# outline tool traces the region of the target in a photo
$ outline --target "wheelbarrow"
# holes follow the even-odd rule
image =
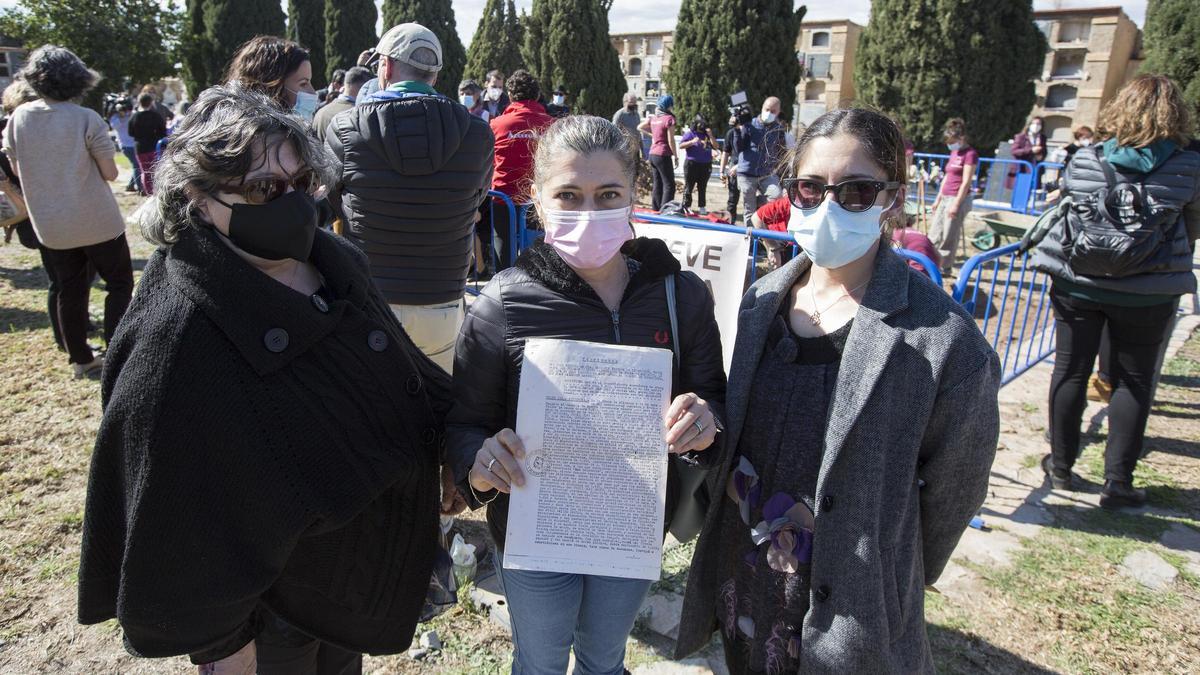
[[[1006,243],[1006,239],[1020,240],[1035,223],[1038,217],[1034,215],[1029,215],[1008,211],[994,211],[978,214],[978,218],[983,221],[987,229],[978,231],[972,238],[972,245],[977,249],[983,251],[993,250]]]

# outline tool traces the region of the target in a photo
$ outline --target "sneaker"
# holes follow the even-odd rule
[[[1089,401],[1109,403],[1113,392],[1112,384],[1095,373],[1090,377],[1087,395]]]
[[[701,216],[707,216],[708,212],[706,208],[702,207],[701,207],[696,210],[697,214]]]
[[[96,356],[90,363],[84,364],[72,364],[75,379],[81,379],[86,378],[94,380],[100,379],[103,370],[104,360],[102,356]]]
[[[1138,508],[1145,505],[1147,499],[1146,490],[1134,488],[1130,482],[1122,481],[1106,480],[1100,499],[1100,506],[1109,509],[1128,507]]]
[[[1050,481],[1053,488],[1058,490],[1075,491],[1076,487],[1075,482],[1076,477],[1074,473],[1068,470],[1065,474],[1052,467],[1052,454],[1046,454],[1041,461],[1041,468]]]

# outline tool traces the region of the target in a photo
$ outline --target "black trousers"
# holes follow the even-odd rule
[[[725,184],[728,192],[727,202],[726,206],[730,216],[730,222],[735,224],[738,223],[737,214],[737,210],[741,200],[741,194],[737,182],[736,177],[728,177]]]
[[[38,248],[44,269],[47,275],[49,283],[47,291],[47,310],[55,343],[61,351],[67,351],[60,325],[58,306],[60,287],[56,273],[48,254],[49,250],[39,244]],[[90,270],[86,272],[90,282],[93,274]]]
[[[88,246],[71,249],[45,249],[46,258],[59,284],[57,309],[60,328],[71,364],[89,364],[95,357],[87,342],[88,324],[88,304],[91,279],[89,264],[105,283],[106,292],[104,322],[104,335],[106,342],[110,341],[131,300],[134,285],[131,259],[126,237],[124,233],[115,239]]]
[[[1087,385],[1100,348],[1102,332],[1107,324],[1110,340],[1109,369],[1113,392],[1109,407],[1109,431],[1105,453],[1105,480],[1131,481],[1136,464],[1141,455],[1145,432],[1152,402],[1153,384],[1157,374],[1160,348],[1177,303],[1169,302],[1147,307],[1124,307],[1073,298],[1055,288],[1051,298],[1056,320],[1056,356],[1050,391],[1050,428],[1053,467],[1061,471],[1070,470],[1079,455],[1082,417],[1086,404]]]
[[[653,175],[652,208],[656,211],[660,210],[662,205],[675,199],[675,190],[673,157],[666,155],[650,155],[650,163],[654,171]]]
[[[362,655],[334,646],[311,637],[270,613],[265,613],[264,625],[255,639],[258,675],[359,675],[362,671]]]
[[[684,167],[684,186],[682,204],[684,208],[690,208],[693,187],[697,188],[698,194],[697,206],[702,209],[706,207],[706,188],[712,173],[712,162],[707,163],[685,160]]]

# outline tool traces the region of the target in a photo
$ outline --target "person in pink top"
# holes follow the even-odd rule
[[[676,120],[673,114],[674,98],[670,95],[659,96],[657,104],[658,112],[650,116],[639,125],[639,131],[650,134],[652,138],[649,160],[653,170],[652,208],[657,212],[663,204],[675,200],[674,160],[677,154],[674,135]]]
[[[972,183],[979,160],[979,153],[969,145],[965,122],[960,118],[952,118],[945,124],[944,137],[951,154],[944,168],[945,177],[933,206],[933,216],[929,230],[929,237],[941,256],[942,274],[947,274],[952,270],[962,234],[964,221],[972,206]]]

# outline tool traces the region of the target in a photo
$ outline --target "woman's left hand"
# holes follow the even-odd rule
[[[679,396],[673,401],[665,416],[664,426],[667,430],[666,440],[669,453],[682,454],[692,451],[705,450],[712,444],[718,431],[715,417],[707,402],[694,393],[688,393]]]
[[[444,516],[455,516],[467,509],[467,503],[454,481],[454,475],[450,466],[444,465],[441,470],[441,495],[440,514]]]

